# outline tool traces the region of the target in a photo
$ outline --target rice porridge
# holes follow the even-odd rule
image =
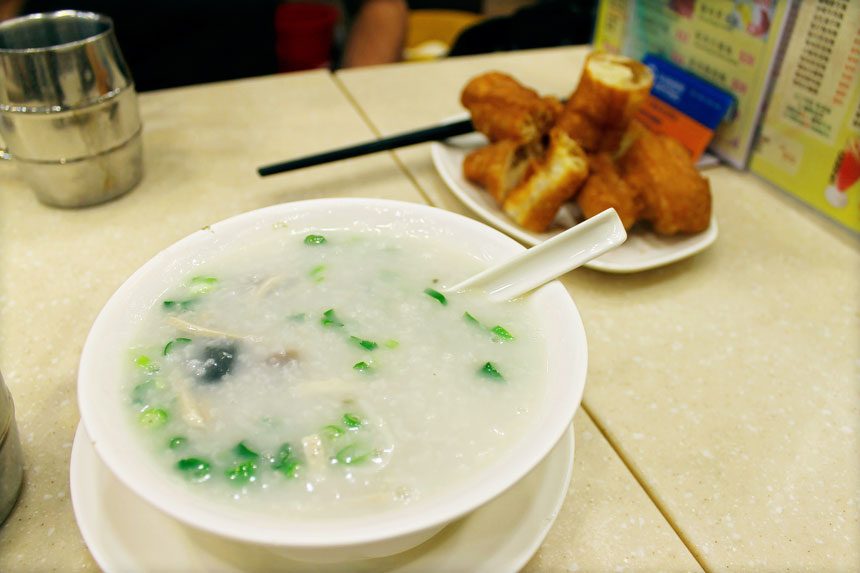
[[[124,391],[130,423],[136,425],[155,462],[202,495],[256,510],[295,512],[318,517],[385,510],[431,497],[442,487],[461,482],[496,459],[534,420],[530,413],[545,391],[546,343],[531,317],[527,300],[493,304],[479,293],[443,293],[445,288],[481,270],[486,264],[434,239],[393,234],[323,229],[311,232],[273,229],[272,233],[202,263],[180,284],[162,295],[144,315],[128,355]]]

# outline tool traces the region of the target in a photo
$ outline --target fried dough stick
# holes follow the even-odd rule
[[[476,130],[487,136],[490,141],[511,140],[523,144],[534,141],[546,133],[555,122],[562,109],[561,103],[554,97],[542,97],[532,90],[523,86],[510,76],[499,72],[489,72],[474,78],[465,86],[461,95],[461,103],[471,114],[472,122]]]
[[[555,128],[550,131],[549,146],[543,160],[535,162],[534,169],[530,176],[512,191],[503,204],[503,210],[519,224],[527,229],[540,232],[546,230],[552,222],[562,204],[574,196],[588,176],[587,158],[581,147],[561,129]]]
[[[618,214],[626,230],[630,229],[638,220],[642,207],[642,200],[639,192],[623,180],[610,155],[602,153],[594,156],[589,156],[589,176],[585,184],[576,197],[576,201],[585,218],[590,218],[609,208],[614,208]]]
[[[648,67],[637,61],[626,57],[597,52],[588,55],[579,84],[567,102],[557,124],[590,152],[604,151],[613,152],[617,149],[630,122],[638,109],[648,96],[653,83],[653,75]]]
[[[611,128],[626,127],[648,95],[653,83],[653,75],[649,68],[640,62],[626,57],[597,52],[589,55],[579,84],[567,104],[566,110],[581,112],[604,127]]]
[[[601,142],[604,132],[600,125],[585,115],[581,113],[565,109],[559,118],[556,127],[560,128],[572,138],[586,151],[590,153],[595,153],[601,150]]]
[[[705,230],[710,224],[712,200],[708,181],[699,174],[683,146],[672,138],[645,131],[635,140],[619,161],[619,167],[625,182],[640,193],[642,198],[641,218],[650,221],[655,231],[662,235],[673,235],[679,233],[693,233]]]
[[[479,185],[486,190],[501,204],[512,189],[516,187],[526,176],[530,163],[530,159],[540,153],[539,147],[533,146],[523,146],[512,140],[503,140],[470,152],[464,160],[463,169],[464,176],[470,181]]]

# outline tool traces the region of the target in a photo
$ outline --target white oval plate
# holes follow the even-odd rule
[[[384,573],[417,573],[429,571],[467,571],[479,573],[515,572],[522,568],[537,550],[551,528],[566,497],[572,474],[574,454],[574,435],[571,427],[543,461],[508,491],[468,516],[452,524],[425,543],[404,553],[385,558],[330,565],[303,563],[287,559],[262,547],[236,542],[191,529],[157,510],[138,497],[113,476],[98,456],[83,426],[79,425],[74,442],[70,467],[70,488],[75,516],[85,542],[99,566],[106,572],[157,571],[212,572],[234,573],[250,571]]]
[[[533,246],[555,235],[578,222],[579,215],[572,204],[570,210],[566,206],[556,219],[553,230],[546,233],[534,233],[524,229],[511,220],[487,192],[465,179],[462,170],[462,165],[466,155],[475,148],[486,145],[487,139],[477,132],[449,139],[444,143],[432,143],[431,150],[434,166],[453,194],[475,214],[488,223],[525,244]],[[642,271],[666,265],[696,254],[711,245],[717,239],[718,231],[716,219],[712,212],[710,227],[701,233],[665,238],[647,230],[637,229],[628,234],[627,242],[584,265],[591,269],[613,273],[628,273]]]

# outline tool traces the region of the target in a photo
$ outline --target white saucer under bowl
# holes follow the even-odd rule
[[[574,435],[571,427],[546,458],[515,486],[468,516],[450,525],[426,543],[404,553],[379,559],[325,566],[289,560],[260,547],[231,541],[189,528],[155,509],[134,494],[115,478],[99,458],[83,426],[79,425],[74,442],[70,466],[71,496],[76,519],[88,548],[101,568],[107,572],[147,571],[226,572],[267,571],[335,573],[339,571],[401,573],[434,571],[513,572],[523,567],[539,547],[555,520],[567,493],[571,478],[574,455]]]

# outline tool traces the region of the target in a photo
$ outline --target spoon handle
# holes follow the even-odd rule
[[[516,298],[574,269],[623,243],[628,236],[615,210],[610,208],[498,265],[489,268],[447,289],[446,292],[457,292],[472,289],[484,290],[491,299],[501,301]]]

